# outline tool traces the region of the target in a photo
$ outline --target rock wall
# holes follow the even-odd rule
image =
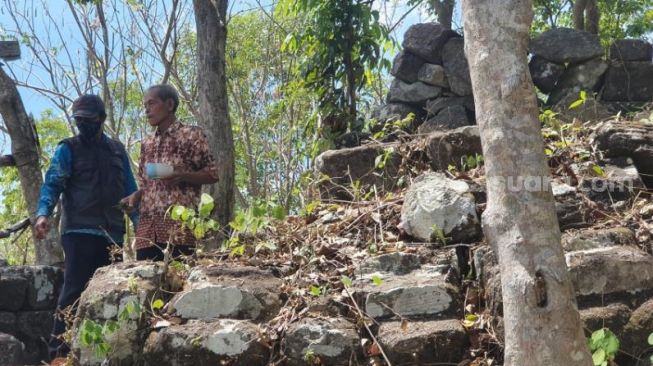
[[[0,365],[9,365],[37,364],[42,360],[47,359],[47,344],[53,324],[53,316],[56,306],[56,302],[63,279],[63,274],[61,270],[55,267],[47,266],[5,266],[0,268]]]

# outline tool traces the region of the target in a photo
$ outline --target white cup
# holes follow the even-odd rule
[[[146,176],[151,179],[157,179],[164,178],[169,176],[173,173],[174,169],[173,165],[162,163],[146,163]]]

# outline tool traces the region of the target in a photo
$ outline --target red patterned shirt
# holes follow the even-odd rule
[[[136,231],[136,249],[141,249],[154,245],[165,246],[169,241],[176,245],[194,245],[196,241],[190,230],[181,228],[180,222],[171,220],[167,213],[171,205],[182,205],[196,210],[201,192],[201,185],[194,185],[186,183],[175,184],[161,180],[148,178],[145,173],[145,164],[150,163],[164,163],[172,165],[185,171],[198,171],[207,169],[216,172],[216,163],[210,152],[207,138],[199,127],[183,125],[180,121],[176,121],[161,133],[157,130],[154,134],[147,137],[142,143],[138,174],[139,185],[142,191],[142,196],[140,206],[140,218]]]

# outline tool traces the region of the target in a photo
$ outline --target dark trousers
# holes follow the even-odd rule
[[[64,357],[68,354],[69,348],[59,337],[64,333],[66,325],[60,311],[71,305],[75,305],[81,294],[96,270],[101,267],[110,264],[110,251],[111,241],[101,236],[88,234],[70,233],[62,236],[62,241],[65,257],[64,284],[59,295],[52,334],[48,347],[51,358]]]
[[[167,246],[164,244],[157,244],[156,246],[152,246],[145,248],[137,250],[137,260],[143,260],[164,261],[164,256],[163,251],[158,247],[163,248]],[[185,246],[181,245],[179,246],[173,246],[172,259],[176,259],[183,255],[187,256],[192,255],[194,251],[194,247],[190,246]]]

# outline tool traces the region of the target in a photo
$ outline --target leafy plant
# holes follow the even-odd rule
[[[574,109],[579,107],[585,104],[587,99],[587,95],[586,91],[582,90],[579,93],[579,99],[573,102],[569,105],[568,109]]]
[[[377,274],[374,274],[371,279],[374,285],[376,286],[380,286],[383,282],[383,280],[381,276]]]
[[[620,343],[615,334],[607,328],[603,328],[593,332],[589,340],[589,345],[594,366],[606,366],[613,360],[619,349]]]
[[[219,227],[218,223],[209,217],[214,207],[214,200],[210,195],[203,193],[200,199],[197,210],[180,205],[175,205],[170,208],[169,211],[170,218],[176,221],[181,221],[183,226],[191,230],[196,239],[203,239],[208,232],[213,231],[217,231]]]
[[[433,224],[431,228],[431,240],[444,246],[447,242],[444,232],[437,224]]]
[[[227,249],[230,249],[230,255],[243,255],[245,251],[245,246],[240,240],[241,233],[250,233],[255,236],[259,231],[267,229],[271,224],[273,220],[281,220],[285,219],[286,214],[283,206],[272,205],[265,201],[257,200],[245,211],[239,211],[230,225],[233,230],[231,236],[225,245]],[[257,253],[262,250],[268,250],[273,251],[277,249],[276,244],[269,242],[261,242],[256,245],[255,252]],[[316,205],[311,210],[315,210]]]

